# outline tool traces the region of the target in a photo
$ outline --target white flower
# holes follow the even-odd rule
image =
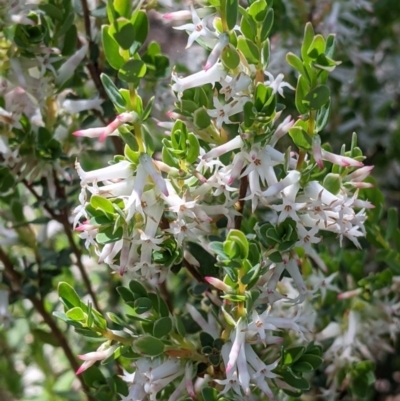
[[[88,45],[86,42],[81,48],[74,53],[71,57],[66,60],[58,70],[58,75],[57,73],[56,81],[57,85],[61,85],[63,83],[73,75],[83,60],[86,55],[88,49]]]
[[[97,98],[92,99],[78,100],[72,100],[68,99],[64,100],[62,104],[62,108],[68,113],[72,114],[79,113],[83,111],[94,109],[100,111],[98,112],[102,112],[101,104],[103,103],[103,99],[101,99],[97,97]]]
[[[295,88],[288,83],[283,81],[284,77],[284,75],[280,73],[275,79],[272,74],[267,71],[265,71],[265,73],[268,77],[270,79],[266,81],[265,84],[266,85],[272,88],[274,94],[278,92],[282,97],[284,97],[283,90],[284,87],[287,87],[293,90],[295,90]]]
[[[222,87],[219,93],[225,95],[225,101],[228,101],[232,97],[248,89],[252,81],[250,77],[244,73],[240,72],[232,78],[228,76],[220,82]]]
[[[319,237],[315,237],[315,235],[319,232],[319,228],[317,224],[309,230],[308,230],[300,223],[298,223],[296,227],[297,228],[297,232],[299,236],[299,241],[296,242],[295,246],[298,247],[302,247],[308,255],[309,251],[310,253],[311,244],[315,244],[320,242],[321,238]]]
[[[81,373],[87,369],[91,366],[97,361],[104,360],[111,356],[117,348],[119,344],[115,344],[111,346],[109,342],[105,342],[96,350],[98,351],[88,353],[83,355],[78,355],[78,358],[85,361],[76,372],[77,375]]]
[[[180,78],[173,72],[171,76],[173,81],[176,81],[172,86],[172,90],[182,94],[184,90],[200,86],[211,83],[213,85],[218,82],[228,74],[221,63],[215,63],[211,68],[206,71],[202,70],[196,73],[186,77]]]
[[[278,225],[284,221],[289,217],[295,221],[299,220],[297,213],[303,209],[307,206],[307,202],[296,203],[295,198],[298,191],[300,187],[299,183],[296,183],[285,188],[282,192],[282,204],[278,205],[271,205],[270,207],[278,212],[280,212],[278,220]]]
[[[326,151],[322,148],[321,149],[321,158],[334,164],[345,167],[361,167],[365,165],[363,163],[349,157],[334,154],[330,152]]]
[[[192,18],[193,23],[185,24],[178,27],[174,27],[174,29],[181,30],[186,30],[190,32],[186,49],[190,47],[198,38],[202,37],[206,37],[215,38],[216,35],[209,30],[206,25],[208,20],[210,16],[205,18],[201,20],[193,6],[191,6],[191,10]]]
[[[230,103],[223,105],[219,100],[217,96],[214,96],[213,101],[215,109],[211,110],[207,110],[208,115],[211,117],[216,118],[216,125],[219,130],[223,123],[231,124],[229,117],[243,111],[243,107],[245,103],[250,99],[246,97],[241,97],[234,100]]]
[[[75,167],[79,176],[81,180],[81,186],[84,186],[89,183],[98,182],[116,179],[122,179],[131,178],[133,175],[133,166],[130,162],[123,160],[110,166],[86,172],[83,170],[79,162],[75,161]]]
[[[265,197],[273,196],[277,194],[283,190],[290,185],[292,185],[298,183],[302,174],[299,171],[295,170],[288,172],[287,176],[283,179],[277,183],[269,187],[266,191],[262,192],[262,195]]]

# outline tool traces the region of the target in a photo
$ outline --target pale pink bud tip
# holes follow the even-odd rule
[[[229,361],[226,367],[226,373],[229,373],[232,369],[234,365],[229,363]]]
[[[166,13],[168,14],[164,14],[162,17],[163,19],[168,20],[172,20],[173,18],[173,14],[171,13]]]
[[[76,372],[76,375],[80,375],[82,372],[86,370],[84,366],[84,364],[82,364],[78,369]]]
[[[83,136],[82,131],[80,130],[73,132],[72,135],[80,137]]]
[[[204,71],[208,71],[212,66],[212,64],[208,62],[207,62],[204,67],[203,66]]]

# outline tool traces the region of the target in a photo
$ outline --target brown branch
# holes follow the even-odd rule
[[[192,265],[185,259],[183,261],[183,265],[196,280],[201,283],[205,283],[205,280],[203,276],[198,272],[196,268]]]
[[[41,316],[43,320],[48,326],[64,352],[72,369],[75,371],[80,367],[68,343],[67,339],[50,314],[45,308],[43,300],[33,295],[27,295],[27,299],[29,299],[33,305],[35,309]],[[10,282],[13,291],[22,294],[22,289],[23,275],[15,270],[14,270],[12,262],[2,248],[0,248],[0,259],[4,266],[5,273]],[[83,390],[88,393],[90,389],[86,384],[82,376],[77,376]],[[87,393],[87,397],[89,401],[94,401],[96,400]]]
[[[243,213],[245,202],[244,198],[246,197],[247,190],[249,185],[248,178],[249,177],[245,176],[240,179],[240,185],[238,197],[238,202],[236,203],[237,209],[237,210],[240,214],[240,216],[235,216],[235,229],[236,229],[240,230],[243,217]]]
[[[94,307],[98,312],[102,313],[96,296],[91,285],[88,275],[83,265],[82,260],[82,253],[80,248],[76,244],[73,235],[71,225],[69,221],[69,211],[67,203],[67,199],[64,187],[60,183],[56,173],[53,169],[53,176],[56,189],[56,193],[59,198],[65,200],[65,204],[62,209],[59,221],[63,226],[71,248],[76,258],[76,263],[81,274],[85,287],[92,299]]]
[[[95,44],[92,40],[91,35],[90,12],[86,0],[81,0],[81,3],[83,12],[83,16],[86,34],[89,45],[89,59],[88,68],[92,79],[95,84],[98,91],[101,96],[105,99],[107,99],[106,93],[101,81],[100,76],[100,71],[97,62],[93,62],[90,56],[93,52]]]
[[[55,171],[53,169],[53,175],[57,197],[64,200],[65,204],[60,214],[55,213],[42,196],[38,194],[31,184],[29,184],[26,180],[22,180],[23,183],[30,192],[34,195],[37,200],[42,203],[43,207],[53,219],[62,224],[69,243],[73,253],[74,253],[77,260],[76,263],[82,277],[85,287],[92,299],[94,307],[101,313],[101,310],[96,296],[92,288],[91,283],[82,262],[82,252],[76,244],[73,237],[71,226],[69,222],[69,212],[66,200],[66,196],[64,188],[60,184]]]
[[[92,39],[91,36],[90,13],[87,2],[86,0],[81,0],[81,3],[83,12],[83,16],[86,34],[89,46],[89,56],[88,69],[91,77],[100,95],[104,99],[109,99],[100,78],[101,73],[99,68],[98,63],[93,61],[90,56],[94,52],[94,48],[95,44]],[[117,153],[123,155],[124,153],[124,145],[121,139],[117,137],[112,137],[113,145]],[[97,117],[99,117],[106,125],[108,124],[102,116],[97,113],[93,110]]]

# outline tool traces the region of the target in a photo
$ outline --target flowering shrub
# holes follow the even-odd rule
[[[0,259],[4,269],[0,298],[0,317],[5,328],[19,332],[16,318],[36,312],[24,329],[28,345],[14,358],[13,339],[4,340],[7,359],[0,369],[18,385],[6,384],[7,394],[42,397],[43,391],[51,399],[127,400],[181,400],[292,399],[305,396],[314,399],[372,399],[377,383],[374,366],[391,352],[399,331],[398,273],[400,233],[395,209],[384,210],[383,198],[370,175],[373,168],[357,144],[357,134],[348,135],[343,145],[329,135],[331,110],[336,108],[329,77],[342,67],[335,56],[336,37],[325,30],[338,27],[340,2],[335,3],[316,34],[312,22],[304,23],[301,43],[286,52],[286,68],[278,69],[279,49],[275,49],[275,14],[284,3],[291,19],[289,3],[258,0],[242,5],[236,0],[209,1],[182,7],[157,16],[188,36],[186,50],[200,45],[205,51],[201,69],[191,74],[183,65],[170,66],[157,41],[152,41],[148,10],[156,5],[117,0],[91,4],[55,1],[36,3],[18,2],[2,5],[2,68],[0,121],[2,126],[0,181],[2,212]],[[32,353],[40,372],[35,386],[25,368]],[[339,45],[346,43],[341,31],[337,29]],[[63,351],[53,359],[50,346]],[[13,317],[8,310],[9,297],[13,306]]]

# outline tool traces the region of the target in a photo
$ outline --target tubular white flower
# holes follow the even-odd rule
[[[230,151],[240,148],[243,146],[243,142],[241,137],[240,136],[236,136],[236,137],[222,145],[218,146],[214,148],[210,151],[203,155],[203,159],[207,160],[215,158],[227,153]]]
[[[325,205],[331,205],[331,204],[340,200],[341,199],[334,195],[323,187],[319,182],[315,181],[310,181],[306,186],[304,190],[306,196],[314,200],[320,199]]]
[[[165,196],[169,197],[169,193],[167,187],[166,181],[156,169],[150,156],[146,154],[142,154],[140,157],[140,163],[143,167],[147,173],[149,175],[150,175],[153,180],[155,184]]]
[[[200,86],[210,83],[214,85],[217,81],[218,82],[228,74],[221,63],[217,63],[208,70],[204,72],[204,70],[183,78],[179,78],[175,73],[172,73],[172,78],[175,82],[172,86],[172,90],[181,94],[184,90]]]
[[[252,81],[250,77],[241,71],[240,73],[233,77],[232,78],[228,76],[220,82],[222,87],[219,93],[225,95],[225,101],[228,101],[232,97],[248,89]]]
[[[269,142],[270,147],[274,147],[279,140],[280,139],[285,135],[294,124],[296,122],[290,117],[292,116],[287,116],[283,122],[279,124],[271,138]]]
[[[215,109],[207,110],[208,115],[213,118],[216,118],[216,125],[219,130],[223,123],[230,124],[231,122],[229,117],[243,111],[243,107],[245,103],[250,99],[246,97],[235,98],[231,103],[223,105],[215,95],[213,101]]]
[[[85,361],[76,372],[77,376],[81,373],[98,361],[103,360],[111,356],[118,346],[117,344],[110,346],[109,342],[105,342],[99,347],[97,351],[88,353],[83,355],[78,355],[78,358]]]
[[[58,73],[56,79],[56,83],[59,85],[63,83],[73,75],[78,67],[82,62],[88,50],[88,44],[86,43],[77,51],[58,69]]]
[[[209,70],[212,66],[216,64],[222,52],[222,51],[229,42],[229,35],[227,34],[221,34],[218,39],[217,43],[211,52],[208,58],[204,67],[205,71]]]
[[[128,178],[133,177],[133,173],[132,164],[127,161],[121,161],[110,166],[86,172],[83,170],[79,162],[75,161],[75,167],[79,176],[81,180],[81,187],[89,183],[98,182],[109,180],[118,179],[124,179]]]
[[[207,322],[199,312],[194,306],[190,304],[186,304],[186,307],[193,320],[201,327],[201,329],[211,335],[214,339],[218,338],[219,334],[217,329],[211,323]]]
[[[283,90],[284,87],[288,87],[290,89],[295,90],[295,88],[288,83],[283,81],[284,77],[283,73],[278,74],[276,78],[274,78],[272,74],[267,71],[265,71],[265,73],[268,77],[270,79],[266,81],[265,84],[266,85],[272,88],[274,94],[278,92],[282,97],[284,97]]]
[[[319,135],[314,135],[314,136],[312,140],[312,150],[313,156],[317,164],[320,169],[323,169],[324,165],[323,166],[322,155],[321,140]]]
[[[266,197],[273,196],[277,194],[290,185],[292,185],[298,183],[300,179],[301,175],[299,171],[295,170],[293,170],[288,173],[286,177],[276,184],[269,187],[266,191],[262,192],[262,195]]]
[[[189,36],[186,48],[187,50],[199,37],[205,37],[214,38],[216,35],[207,28],[207,21],[212,16],[206,17],[202,20],[199,17],[194,7],[191,4],[191,11],[192,19],[193,23],[185,24],[178,27],[174,27],[174,29],[181,30],[186,30],[191,32]]]
[[[94,109],[100,111],[98,112],[102,112],[101,104],[103,103],[103,100],[99,98],[95,98],[93,99],[77,100],[73,100],[67,99],[62,102],[62,108],[68,113],[73,114],[88,110],[90,110]]]
[[[240,348],[244,345],[245,339],[245,323],[243,318],[240,318],[236,325],[235,330],[235,335],[232,347],[229,354],[229,358],[228,362],[226,366],[226,371],[227,373],[232,370],[232,369],[235,365],[239,355]]]
[[[363,163],[349,157],[334,154],[325,150],[321,148],[321,155],[322,159],[330,162],[337,165],[345,167],[361,167],[365,165]]]

